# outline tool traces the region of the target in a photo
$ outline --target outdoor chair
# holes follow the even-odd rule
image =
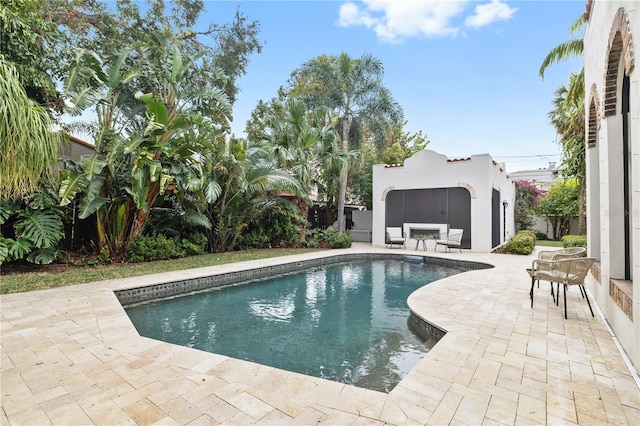
[[[440,239],[435,240],[435,246],[434,251],[437,251],[438,244],[445,247],[445,252],[452,248],[457,248],[461,251],[461,242],[463,234],[463,229],[457,229],[451,228],[447,234],[442,234]]]
[[[392,248],[395,244],[406,248],[405,244],[406,240],[405,235],[401,227],[386,227],[385,243],[388,248]]]
[[[558,260],[571,258],[578,257],[584,257],[586,253],[586,249],[583,247],[570,247],[557,250],[543,250],[538,253],[538,259],[543,260]],[[556,301],[553,289],[553,282],[551,282],[551,294],[554,299],[558,305],[558,301]],[[556,289],[559,290],[559,284]],[[538,288],[539,286],[539,280],[538,282]]]
[[[536,280],[543,280],[558,284],[558,299],[554,299],[558,305],[559,295],[559,285],[563,284],[564,302],[564,312],[565,320],[567,317],[567,310],[566,295],[567,287],[573,285],[577,285],[581,291],[582,297],[586,299],[592,316],[594,316],[584,285],[584,281],[591,267],[595,261],[595,258],[575,257],[571,258],[548,260],[537,259],[533,261],[532,266],[528,271],[532,279],[530,294],[531,302],[531,306],[533,309],[534,285]]]
[[[584,257],[586,250],[584,247],[570,247],[557,250],[546,250],[538,252],[538,259],[545,260],[558,260],[563,258],[578,257]]]

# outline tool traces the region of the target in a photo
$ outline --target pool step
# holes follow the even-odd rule
[[[425,259],[424,256],[408,255],[404,256],[403,257],[403,261],[411,262],[416,263],[425,263]]]

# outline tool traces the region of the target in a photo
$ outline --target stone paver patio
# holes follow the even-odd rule
[[[577,288],[568,289],[568,320],[563,319],[563,309],[552,302],[548,284],[542,282],[531,310],[529,296],[530,280],[525,271],[534,257],[471,253],[426,253],[432,255],[490,263],[496,268],[466,272],[426,286],[411,295],[409,303],[415,313],[448,333],[389,395],[139,337],[112,290],[336,254],[338,250],[272,259],[1,296],[1,424],[23,425],[198,424],[332,425],[385,424],[479,425],[594,424],[640,425],[640,389],[599,314],[593,319]],[[344,252],[400,252],[358,244]]]

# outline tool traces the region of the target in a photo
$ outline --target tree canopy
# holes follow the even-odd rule
[[[338,133],[341,139],[341,146],[343,153],[348,153],[351,139],[356,143],[361,140],[361,128],[365,125],[371,130],[375,141],[381,144],[386,134],[383,130],[402,122],[403,114],[401,107],[393,98],[390,92],[383,83],[384,70],[381,61],[368,54],[364,54],[359,58],[351,58],[346,52],[336,56],[322,55],[312,59],[293,72],[290,81],[292,95],[301,98],[311,107],[322,105],[334,111],[339,118]],[[348,178],[348,170],[344,169],[340,176],[338,200],[338,228],[341,233],[345,230],[344,208],[346,201]]]

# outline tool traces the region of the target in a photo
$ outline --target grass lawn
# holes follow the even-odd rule
[[[536,245],[539,246],[558,247],[563,247],[563,242],[561,241],[547,240],[536,240]]]
[[[169,260],[141,263],[117,264],[89,266],[76,266],[65,264],[44,265],[30,267],[28,271],[13,271],[9,268],[4,267],[1,272],[0,281],[0,294],[4,294],[59,287],[90,282],[181,270],[275,257],[306,253],[320,249],[261,249],[259,250],[247,250],[234,252],[209,254]]]

